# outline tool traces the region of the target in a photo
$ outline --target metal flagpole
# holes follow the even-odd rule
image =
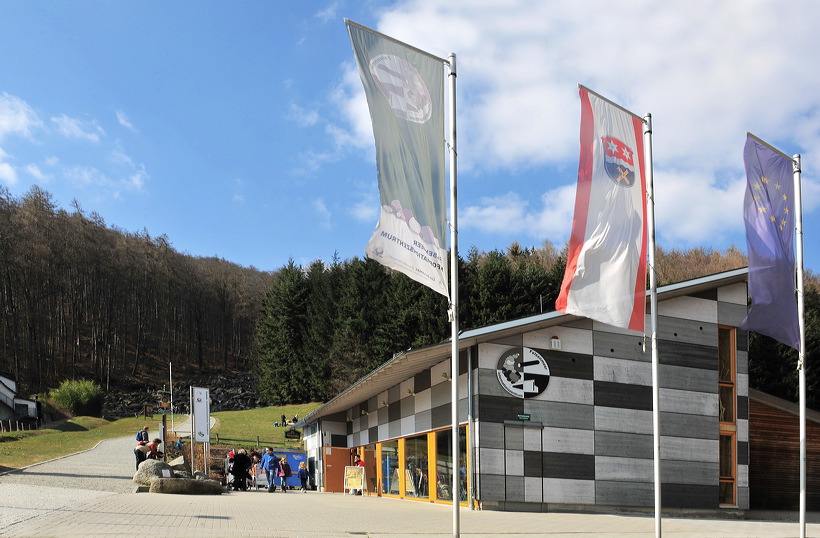
[[[451,407],[452,429],[452,467],[451,494],[453,506],[453,536],[457,538],[460,534],[460,520],[459,516],[460,500],[459,432],[458,411],[459,342],[458,281],[458,241],[457,218],[457,175],[456,116],[456,54],[451,52],[448,58],[449,62],[450,92],[450,142],[449,146],[450,160],[450,209],[451,243],[451,302],[450,306],[452,350],[451,367]]]
[[[170,402],[171,424],[171,430],[175,435],[174,420],[173,392],[172,363],[169,361],[169,375],[170,397]]]
[[[806,538],[806,502],[807,498],[806,487],[806,444],[807,440],[806,431],[806,389],[805,366],[805,341],[803,263],[802,198],[801,163],[801,156],[797,153],[793,158],[795,205],[796,265],[797,276],[796,281],[798,316],[800,340],[800,347],[798,351],[800,429],[799,437],[800,441],[800,512],[799,516],[800,532],[800,538]]]
[[[655,265],[655,230],[654,207],[653,169],[652,152],[652,127],[651,114],[647,114],[644,118],[645,125],[644,129],[645,149],[647,168],[647,212],[649,272],[650,288],[651,347],[653,395],[653,444],[654,466],[655,536],[660,538],[662,534],[661,517],[662,500],[661,495],[660,421],[659,399],[659,362],[657,344],[657,287]]]

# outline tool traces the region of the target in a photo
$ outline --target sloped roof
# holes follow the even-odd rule
[[[449,358],[451,353],[451,338],[440,343],[400,353],[347,388],[324,405],[301,419],[296,426],[301,427],[318,419],[347,409],[371,398],[411,377],[417,373],[429,368]],[[523,332],[534,331],[587,318],[554,311],[460,332],[459,338],[459,351],[484,342],[494,341]],[[658,288],[658,300],[666,300],[681,296],[694,294],[732,284],[746,281],[748,268],[743,268],[715,274],[665,286]],[[648,289],[646,293],[647,298],[651,295]]]

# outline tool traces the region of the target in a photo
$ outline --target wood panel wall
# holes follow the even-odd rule
[[[750,484],[750,508],[765,510],[799,510],[799,415],[750,396],[749,452],[750,456],[749,480]],[[820,511],[820,425],[811,420],[807,420],[807,511]]]

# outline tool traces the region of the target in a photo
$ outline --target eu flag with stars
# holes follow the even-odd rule
[[[794,247],[794,199],[793,160],[752,135],[748,133],[744,151],[744,160],[747,177],[747,187],[744,200],[744,212],[749,262],[748,285],[751,306],[740,328],[766,335],[799,350],[799,324],[796,295],[796,273]]]

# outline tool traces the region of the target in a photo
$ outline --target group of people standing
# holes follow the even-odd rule
[[[146,426],[136,434],[137,445],[134,449],[137,471],[142,462],[148,459],[155,459],[162,460],[165,454],[158,448],[162,442],[161,439],[157,438],[153,439],[149,444],[149,434],[148,436],[149,427]]]
[[[245,449],[239,449],[229,455],[230,471],[233,476],[233,490],[247,490],[247,480],[251,479],[251,472],[255,473],[258,468],[266,475],[268,493],[276,491],[276,479],[279,478],[279,485],[283,492],[287,492],[286,479],[292,476],[292,470],[285,456],[279,457],[274,454],[271,448],[267,447],[261,457],[255,453],[248,455]],[[306,493],[311,476],[307,468],[306,461],[301,461],[297,473],[301,483],[301,491]]]

